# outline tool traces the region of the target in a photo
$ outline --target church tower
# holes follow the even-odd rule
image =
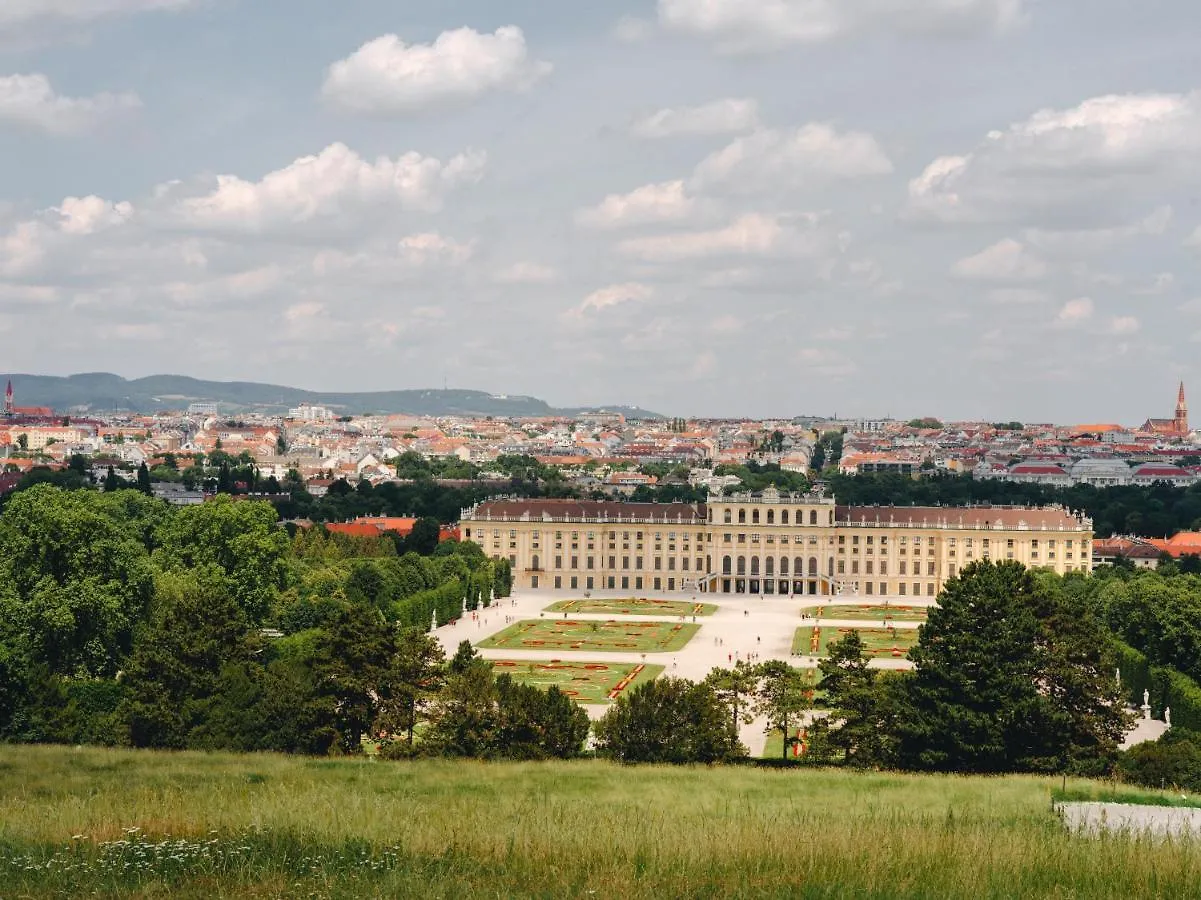
[[[1175,430],[1178,434],[1187,435],[1189,432],[1188,409],[1185,394],[1185,389],[1182,381],[1179,388],[1174,421]]]
[[[7,386],[5,394],[4,411],[4,415],[10,417],[14,415],[13,399],[13,389],[11,380],[9,380]]]

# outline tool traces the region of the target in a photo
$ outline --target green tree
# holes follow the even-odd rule
[[[857,766],[879,765],[886,757],[882,742],[888,738],[880,720],[880,695],[876,683],[877,673],[869,667],[860,633],[852,630],[846,637],[830,645],[828,657],[820,661],[818,667],[822,677],[820,684],[833,715],[840,719],[839,726],[829,733],[829,744],[841,752],[846,763]]]
[[[737,733],[740,724],[749,724],[753,719],[755,699],[758,695],[760,674],[756,667],[740,659],[732,669],[715,668],[705,677],[705,683],[711,687],[719,701],[729,710],[732,728]]]
[[[766,718],[769,731],[780,731],[783,741],[783,758],[787,759],[788,751],[798,742],[793,732],[798,727],[803,713],[809,706],[803,672],[780,660],[770,660],[757,666],[760,683],[756,704],[756,711]]]
[[[727,709],[710,685],[693,683],[686,680],[666,677],[639,686],[621,695],[595,727],[598,750],[604,756],[626,763],[709,763],[728,761],[745,756],[746,750],[740,743]]]
[[[373,731],[394,734],[405,734],[409,749],[413,747],[416,727],[422,720],[441,687],[445,662],[445,656],[440,643],[420,628],[402,628],[396,633],[395,653],[381,683],[383,697]]]
[[[425,517],[419,519],[413,526],[412,530],[406,538],[404,543],[405,551],[415,552],[426,557],[432,555],[438,547],[441,531],[440,523],[436,519]]]
[[[136,485],[138,490],[144,494],[148,495],[152,495],[152,488],[149,470],[145,462],[142,462],[137,471],[137,480]]]

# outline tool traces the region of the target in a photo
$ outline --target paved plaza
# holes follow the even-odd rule
[[[811,618],[818,607],[832,606],[879,607],[884,598],[755,596],[711,594],[697,594],[695,600],[718,607],[713,614],[696,616],[697,633],[683,649],[664,653],[614,652],[587,651],[587,661],[602,663],[652,663],[664,666],[665,674],[700,681],[716,667],[729,667],[736,660],[782,660],[799,667],[817,667],[818,657],[792,656],[793,639],[799,626],[871,627],[871,620]],[[581,592],[517,591],[514,595],[433,632],[450,656],[464,639],[476,645],[520,621],[562,619],[563,613],[546,611],[555,602],[583,598]],[[545,661],[574,658],[578,652],[476,648],[482,657],[489,659]],[[760,755],[766,742],[762,721],[743,728],[741,736],[753,755]],[[638,615],[628,617],[630,621],[693,622],[693,617]],[[876,659],[871,664],[874,668],[889,669],[909,668],[909,663],[902,659]],[[572,621],[613,621],[614,615],[571,612]],[[900,597],[889,600],[910,607],[933,607],[935,602]],[[630,592],[593,592],[592,599],[630,599]],[[649,595],[652,599],[691,600],[693,595]],[[592,705],[584,706],[594,718],[604,714],[606,706]],[[919,622],[895,621],[895,629],[917,629]]]

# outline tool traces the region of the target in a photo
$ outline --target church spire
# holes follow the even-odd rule
[[[1188,410],[1185,393],[1184,383],[1182,381],[1179,388],[1178,397],[1175,414],[1175,430],[1181,434],[1189,434]]]

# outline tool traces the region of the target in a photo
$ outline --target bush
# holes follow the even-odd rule
[[[1137,745],[1121,755],[1118,762],[1118,771],[1123,779],[1135,784],[1156,788],[1173,787],[1189,791],[1201,791],[1201,734],[1181,729],[1172,728],[1161,740]]]

